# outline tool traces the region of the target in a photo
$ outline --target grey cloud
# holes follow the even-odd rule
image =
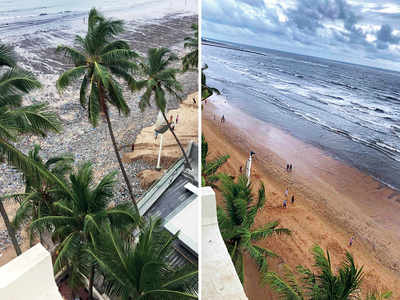
[[[213,9],[209,3],[206,0],[203,5],[203,18],[208,21],[221,24],[228,25],[239,28],[245,28],[254,33],[284,34],[285,28],[279,25],[278,16],[272,11],[266,9],[263,1],[239,0],[233,2],[225,0],[221,0],[216,3],[214,1],[213,5],[218,5],[218,9]],[[253,8],[255,5],[260,15],[255,16],[250,16],[238,3],[245,3],[248,5],[253,2]]]
[[[297,7],[288,11],[289,17],[297,26],[300,30],[306,29],[311,32],[315,32],[317,28],[323,27],[323,21],[330,20],[332,21],[337,20],[342,20],[346,29],[352,30],[357,22],[357,16],[352,12],[350,7],[345,0],[297,0]]]
[[[225,39],[238,42],[243,41],[252,44],[265,45],[265,41],[273,41],[275,48],[287,51],[306,51],[309,55],[314,51],[317,56],[323,53],[343,53],[343,57],[354,56],[354,60],[358,62],[363,59],[370,60],[373,56],[387,61],[393,58],[400,59],[400,53],[388,45],[395,44],[400,44],[400,38],[393,34],[393,29],[400,29],[397,18],[400,14],[381,11],[387,3],[396,4],[393,0],[380,1],[376,0],[328,0],[296,0],[284,3],[289,5],[276,4],[275,9],[270,6],[266,7],[263,0],[203,0],[203,16],[204,24],[208,24],[207,29],[221,37],[228,35]],[[376,35],[376,41],[370,43],[367,39],[367,34]],[[287,17],[286,21],[282,22],[278,15],[278,11]],[[253,14],[249,7],[253,7]],[[224,26],[218,29],[219,24]],[[380,30],[375,30],[378,25]]]
[[[390,25],[386,24],[384,25],[382,25],[376,36],[378,41],[386,43],[395,44],[399,43],[399,38],[393,35],[393,31]]]

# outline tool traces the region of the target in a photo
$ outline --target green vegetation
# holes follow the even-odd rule
[[[198,25],[196,24],[192,24],[192,28],[194,32],[193,37],[186,37],[185,39],[184,48],[188,48],[192,50],[191,52],[184,56],[182,60],[183,70],[185,72],[189,70],[192,70],[197,71],[198,69],[198,60],[199,62],[198,53],[198,44],[199,40],[198,31]]]
[[[36,171],[29,173],[24,173],[25,185],[25,194],[16,213],[13,223],[16,229],[43,216],[54,214],[56,209],[54,206],[55,201],[60,197],[60,192],[57,185],[52,182],[47,180],[40,172]],[[74,160],[72,154],[66,154],[52,157],[45,162],[43,160],[39,155],[40,147],[39,145],[35,145],[33,150],[29,152],[28,157],[38,165],[64,182],[66,181],[68,173],[72,170]],[[33,236],[30,234],[30,244],[32,247],[33,241]],[[39,230],[40,241],[42,239],[42,234],[43,230]]]
[[[172,130],[166,116],[166,93],[181,100],[182,86],[176,77],[180,70],[173,65],[179,58],[166,48],[150,48],[146,57],[141,57],[131,50],[127,42],[116,39],[124,29],[122,21],[107,19],[93,8],[89,13],[87,34],[83,37],[76,36],[74,47],[62,45],[56,49],[73,67],[61,74],[56,83],[58,90],[62,91],[76,82],[80,84],[79,100],[82,107],[86,108],[90,124],[94,127],[98,126],[101,115],[105,118],[117,158],[133,203],[115,204],[113,189],[117,172],[110,173],[97,181],[94,177],[94,168],[89,161],[76,168],[72,154],[63,154],[44,159],[40,154],[40,146],[36,145],[26,154],[15,146],[21,135],[34,135],[45,137],[48,132],[61,132],[61,123],[56,114],[50,111],[47,105],[37,103],[27,106],[23,106],[23,96],[41,86],[32,73],[23,70],[17,66],[14,52],[8,46],[0,45],[0,162],[5,161],[11,166],[22,172],[25,185],[25,193],[0,196],[0,211],[17,255],[21,254],[14,229],[29,227],[31,246],[38,235],[42,242],[54,243],[55,247],[53,255],[55,272],[65,270],[74,295],[89,279],[89,298],[93,300],[93,288],[96,276],[104,279],[106,292],[121,299],[197,299],[197,266],[172,267],[169,257],[174,250],[173,244],[177,238],[162,230],[162,220],[145,220],[139,214],[130,183],[119,154],[108,110],[113,107],[126,117],[130,110],[122,92],[125,87],[132,92],[144,89],[139,104],[143,111],[153,97],[185,157],[186,163],[190,167],[189,161],[178,138]],[[194,25],[195,36],[185,39],[185,47],[193,49],[182,61],[183,68],[187,71],[197,67],[198,51],[194,44],[198,36]],[[2,202],[8,199],[13,199],[19,203],[15,218],[11,223]]]
[[[95,186],[93,184],[93,169],[91,163],[87,163],[80,167],[76,174],[71,174],[69,180],[68,185],[71,191],[68,195],[59,190],[59,197],[62,198],[54,203],[55,210],[53,214],[41,217],[33,221],[31,225],[31,230],[36,230],[52,226],[52,232],[53,240],[58,242],[57,250],[58,254],[54,264],[54,268],[56,272],[60,271],[63,267],[68,267],[69,277],[69,286],[74,289],[83,285],[83,274],[88,274],[88,269],[91,268],[89,278],[90,282],[89,286],[92,287],[95,266],[84,250],[93,246],[95,235],[96,237],[107,224],[122,232],[132,229],[134,225],[139,224],[140,217],[136,214],[132,204],[128,203],[117,205],[112,207],[110,206],[113,194],[112,189],[114,182],[115,172],[109,174],[102,178],[100,182]]]
[[[220,186],[224,198],[225,208],[218,207],[217,213],[220,230],[240,279],[243,283],[244,275],[244,260],[243,255],[248,254],[255,261],[261,274],[266,275],[268,268],[267,257],[275,257],[279,256],[270,250],[254,244],[261,239],[265,239],[273,235],[290,234],[290,230],[285,228],[279,228],[279,221],[270,222],[258,228],[254,228],[254,224],[258,211],[264,207],[266,199],[265,196],[265,189],[262,183],[258,191],[257,201],[252,194],[252,187],[248,183],[247,177],[240,175],[236,183],[232,178],[225,174],[220,174],[221,186]]]
[[[269,283],[274,290],[279,294],[281,299],[294,300],[317,300],[330,299],[334,300],[355,299],[360,299],[361,285],[364,276],[363,267],[358,268],[355,264],[353,256],[348,252],[346,252],[346,257],[342,264],[335,273],[332,266],[330,254],[326,250],[326,256],[320,246],[316,245],[312,250],[314,258],[316,273],[310,269],[302,266],[296,267],[296,273],[292,271],[287,267],[283,278],[274,272],[269,272],[265,277],[265,281]],[[387,292],[383,293],[377,292],[371,292],[365,300],[387,299],[391,298],[392,292]]]
[[[182,100],[178,93],[182,91],[182,85],[177,81],[176,76],[179,72],[179,70],[170,66],[173,62],[178,60],[178,57],[166,48],[150,48],[147,53],[147,57],[139,63],[140,69],[142,73],[146,78],[145,80],[138,81],[136,85],[136,89],[146,89],[140,100],[139,105],[142,110],[143,110],[152,103],[150,101],[153,96],[157,106],[161,112],[166,123],[170,131],[173,135],[180,148],[185,160],[186,167],[191,168],[190,162],[184,149],[167,118],[166,114],[166,106],[167,102],[166,97],[166,93],[174,97],[179,100]]]
[[[39,170],[34,161],[28,157],[15,147],[13,143],[17,141],[19,136],[25,134],[31,134],[45,137],[47,132],[52,131],[59,132],[61,128],[60,122],[55,114],[49,111],[48,106],[44,104],[36,104],[24,106],[22,100],[24,95],[41,86],[33,74],[18,67],[16,61],[15,54],[12,49],[4,45],[0,45],[0,132],[0,161],[5,161],[12,166],[24,171],[27,174],[31,174],[36,171]],[[7,228],[11,240],[17,255],[22,254],[15,235],[15,228],[10,222],[4,207],[3,202],[4,196],[0,200],[0,212]]]
[[[160,218],[155,220],[150,220],[145,226],[140,229],[139,239],[135,242],[133,237],[125,237],[118,231],[113,230],[110,226],[107,226],[105,231],[94,240],[96,240],[94,250],[88,249],[88,252],[96,261],[106,278],[106,289],[108,294],[118,296],[122,299],[146,299],[150,300],[157,299],[197,299],[196,292],[192,287],[198,275],[197,268],[193,266],[187,267],[180,267],[174,268],[169,265],[168,257],[173,250],[173,243],[177,236],[172,236],[162,229]]]
[[[116,78],[124,80],[133,91],[136,84],[131,72],[137,69],[137,65],[133,60],[138,56],[135,52],[131,50],[127,42],[115,39],[116,35],[124,32],[123,22],[119,20],[113,20],[104,18],[94,7],[89,13],[88,24],[88,29],[86,37],[76,36],[75,41],[75,48],[63,45],[57,47],[57,52],[62,53],[69,63],[73,63],[74,68],[68,70],[61,75],[57,81],[57,88],[62,91],[63,90],[77,80],[81,80],[80,95],[80,103],[82,107],[87,108],[89,122],[96,128],[101,112],[105,117],[116,156],[133,204],[138,214],[138,210],[129,179],[122,162],[109,115],[109,105],[116,107],[120,113],[126,116],[129,114],[130,110],[125,100],[122,92],[122,88]]]
[[[208,67],[208,66],[206,63],[205,65],[201,70],[201,85],[202,101],[205,100],[214,94],[220,95],[220,91],[218,89],[208,86],[206,80],[206,76],[204,72]]]
[[[202,136],[201,153],[201,158],[202,176],[201,181],[202,179],[202,186],[210,186],[214,188],[219,188],[214,184],[218,181],[219,177],[217,173],[216,173],[219,168],[229,159],[229,155],[223,155],[219,157],[212,161],[207,161],[208,149],[208,144],[203,134]]]

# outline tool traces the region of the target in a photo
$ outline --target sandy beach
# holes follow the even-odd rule
[[[399,233],[400,194],[376,181],[371,177],[329,156],[321,150],[309,145],[266,123],[251,117],[231,106],[223,97],[213,96],[204,106],[202,124],[203,132],[209,144],[209,153],[210,159],[222,154],[230,154],[230,159],[220,170],[237,177],[240,166],[244,166],[250,150],[257,152],[253,166],[252,180],[256,188],[260,181],[264,182],[267,192],[267,205],[258,215],[256,220],[257,226],[273,220],[279,220],[282,226],[292,230],[292,236],[275,238],[260,242],[262,246],[269,248],[280,255],[282,259],[275,259],[271,264],[271,269],[278,271],[284,262],[292,268],[300,264],[311,267],[314,262],[310,251],[313,245],[318,244],[329,251],[335,265],[341,262],[346,251],[351,251],[358,265],[364,265],[365,278],[363,284],[364,293],[371,289],[393,290],[395,300],[400,298],[400,266],[398,262],[400,258]],[[276,299],[268,287],[261,288],[258,283],[259,276],[254,264],[247,258],[245,289],[249,299]],[[289,195],[295,195],[295,204],[283,210],[282,205],[285,188],[289,188]],[[355,235],[355,242],[350,249],[348,243],[351,235]],[[286,163],[293,163],[293,171],[289,173],[286,170]],[[218,123],[223,113],[226,121],[222,126]],[[221,196],[217,193],[217,201],[222,204]]]
[[[163,141],[160,162],[160,170],[155,169],[157,162],[161,139],[159,135],[155,140],[154,131],[158,127],[156,123],[148,127],[144,128],[136,138],[134,142],[134,151],[125,152],[123,156],[123,161],[129,164],[135,161],[140,160],[144,161],[153,167],[144,170],[138,174],[141,180],[141,184],[143,188],[147,188],[156,180],[178,159],[182,157],[182,153],[172,133],[168,129],[163,135]],[[186,99],[182,101],[179,108],[170,110],[167,113],[168,120],[171,116],[175,124],[174,131],[184,149],[186,149],[191,141],[198,143],[198,92],[187,95]],[[175,122],[178,117],[178,123]]]

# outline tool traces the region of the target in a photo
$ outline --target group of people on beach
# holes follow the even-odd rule
[[[291,163],[289,165],[289,162],[286,166],[286,168],[287,172],[293,171],[292,170],[293,167]]]
[[[288,207],[288,203],[289,191],[287,187],[284,193],[284,195],[283,208],[287,208]],[[294,193],[291,198],[291,204],[293,205],[295,200]]]
[[[169,122],[172,129],[173,131],[175,128],[175,127],[178,123],[179,117],[179,113],[178,115],[177,113],[176,118],[174,123],[173,116],[174,115],[170,115],[170,120]]]

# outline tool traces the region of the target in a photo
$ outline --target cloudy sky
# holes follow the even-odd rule
[[[202,33],[204,37],[236,42],[268,48],[349,62],[400,71],[400,0],[245,0],[202,0]]]

